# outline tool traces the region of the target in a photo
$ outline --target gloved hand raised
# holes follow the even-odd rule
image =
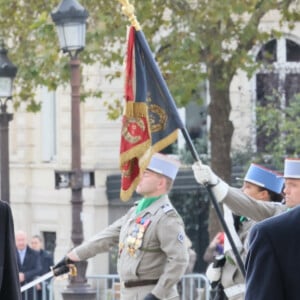
[[[217,184],[218,184],[219,179],[216,174],[212,171],[210,167],[201,163],[202,162],[198,161],[194,163],[192,167],[196,181],[200,184],[205,185],[214,186]]]
[[[228,191],[229,187],[228,185],[215,174],[209,166],[203,164],[199,161],[198,161],[193,164],[192,168],[194,173],[194,176],[197,182],[202,185],[207,185],[211,187],[212,187],[212,191],[218,202],[222,202],[222,201],[225,197]]]
[[[144,299],[145,300],[159,300],[159,298],[158,298],[151,293],[149,293],[149,295],[148,293]]]

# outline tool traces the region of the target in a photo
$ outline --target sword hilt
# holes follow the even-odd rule
[[[75,277],[77,276],[77,268],[75,264],[68,265],[70,266],[70,273],[69,271],[70,276]]]
[[[77,267],[73,264],[69,264],[71,265],[67,265],[57,268],[53,268],[52,266],[52,271],[55,277],[68,273],[69,273],[69,275],[73,277],[77,276]]]

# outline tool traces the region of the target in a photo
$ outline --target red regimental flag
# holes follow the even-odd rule
[[[146,93],[147,89],[144,85],[143,75],[139,73],[144,72],[140,68],[142,64],[137,64],[135,53],[135,31],[133,27],[131,27],[129,33],[128,40],[126,64],[125,77],[125,107],[122,121],[122,125],[120,149],[120,166],[122,174],[121,185],[121,191],[120,196],[122,200],[128,200],[134,191],[139,181],[139,173],[145,169],[140,164],[140,159],[151,146],[151,138],[149,126],[147,103],[145,103],[146,99]],[[141,99],[136,99],[137,95]],[[138,90],[140,91],[137,91],[137,85],[139,85]],[[144,165],[149,161],[145,161]]]
[[[139,180],[139,176],[147,167],[153,153],[158,152],[175,142],[177,138],[178,128],[184,128],[178,113],[177,108],[159,69],[142,31],[137,31],[131,26],[128,38],[125,77],[125,106],[122,123],[122,129],[120,151],[120,167],[122,174],[121,187],[121,191],[120,195],[122,200],[128,200],[131,196],[137,185]]]

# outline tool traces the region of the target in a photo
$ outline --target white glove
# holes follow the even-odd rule
[[[206,272],[206,276],[208,279],[210,283],[216,282],[220,280],[221,278],[221,267],[213,267],[213,263],[212,263],[210,264],[209,264],[207,269]]]
[[[202,185],[208,185],[212,187],[212,191],[217,201],[220,202],[224,199],[227,194],[229,187],[227,183],[226,183],[217,176],[212,170],[209,166],[203,164],[199,161],[198,161],[193,164],[192,168],[194,173],[194,176],[197,182]]]
[[[203,164],[199,161],[198,161],[193,164],[192,168],[194,172],[194,176],[196,180],[199,184],[206,185],[212,185],[212,186],[217,184],[219,180],[215,173],[212,170],[209,166]]]

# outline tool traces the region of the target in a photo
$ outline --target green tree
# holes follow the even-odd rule
[[[285,25],[292,26],[299,18],[296,5],[292,6],[293,0],[247,0],[243,1],[229,0],[142,0],[131,0],[136,10],[136,14],[176,102],[179,107],[198,97],[199,88],[205,79],[209,81],[209,92],[211,100],[208,111],[211,118],[210,136],[211,146],[211,162],[213,169],[228,182],[231,174],[231,140],[234,128],[229,118],[231,110],[229,90],[230,84],[238,69],[245,70],[250,77],[258,66],[254,61],[250,51],[257,45],[280,35],[280,30],[273,29]],[[52,89],[69,81],[69,73],[68,58],[59,52],[57,38],[50,13],[60,1],[48,0],[25,1],[15,0],[6,1],[0,0],[0,17],[1,35],[8,44],[10,58],[19,68],[17,83],[19,90],[18,99],[15,103],[16,108],[22,101],[27,102],[28,109],[34,111],[40,108],[39,102],[34,101],[34,92],[37,86],[45,85]],[[124,61],[126,26],[129,22],[121,11],[121,6],[118,1],[94,0],[81,0],[80,2],[89,12],[86,50],[80,54],[82,62],[90,65],[96,62],[103,66],[113,66]],[[259,26],[263,18],[275,9],[280,12],[280,18],[269,31],[258,31]],[[83,98],[92,93],[101,97],[101,90],[96,91],[84,91]],[[111,79],[122,75],[113,68],[110,75]],[[116,117],[115,111],[110,115]],[[198,98],[200,104],[202,99]]]
[[[246,70],[250,76],[257,66],[253,61],[250,51],[255,45],[265,42],[271,37],[277,36],[281,33],[273,29],[267,32],[259,32],[258,27],[263,17],[272,10],[279,10],[282,16],[278,23],[285,21],[291,26],[299,16],[295,8],[289,8],[292,0],[276,1],[271,0],[223,1],[147,0],[143,1],[132,1],[138,18],[166,79],[175,100],[179,106],[183,106],[193,98],[203,80],[208,79],[211,100],[209,111],[212,120],[210,133],[212,164],[214,169],[228,181],[231,173],[230,146],[233,129],[229,116],[231,109],[229,94],[229,87],[233,77],[238,69]],[[39,103],[34,101],[34,91],[38,85],[45,85],[52,89],[69,81],[68,58],[59,52],[56,33],[50,14],[59,1],[49,0],[21,1],[14,0],[10,1],[0,1],[0,15],[1,36],[8,43],[10,59],[19,67],[17,84],[20,89],[18,100],[27,102],[29,111],[39,109]],[[82,0],[81,3],[89,12],[86,48],[81,54],[81,60],[86,64],[99,63],[103,66],[113,66],[116,62],[122,65],[125,47],[126,26],[129,22],[126,16],[122,15],[121,5],[118,1],[90,0]],[[109,78],[121,76],[120,72],[112,70]],[[89,92],[102,94],[101,90]]]
[[[269,161],[279,170],[283,170],[284,157],[288,156],[291,157],[299,157],[300,153],[300,143],[299,139],[300,131],[300,95],[298,94],[291,99],[289,106],[282,108],[276,100],[276,97],[268,97],[268,102],[264,105],[257,106],[256,110],[257,114],[258,134],[263,134],[270,141],[266,144],[266,153],[265,153],[261,153],[263,157],[257,157],[258,160],[264,160],[264,154],[268,153],[272,153],[272,157],[269,157]]]

